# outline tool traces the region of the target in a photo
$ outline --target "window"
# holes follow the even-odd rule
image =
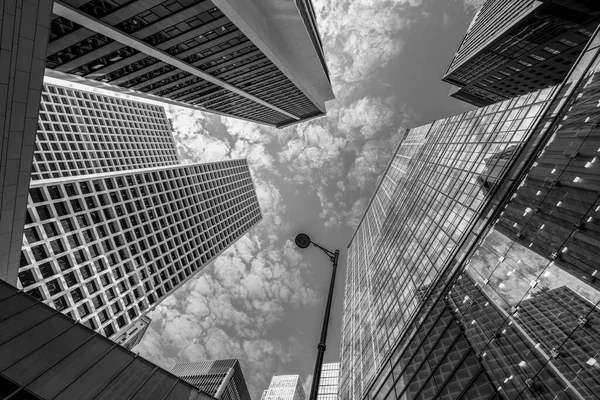
[[[560,54],[560,51],[550,47],[544,47],[544,49],[543,50],[551,54],[557,55],[555,54]]]

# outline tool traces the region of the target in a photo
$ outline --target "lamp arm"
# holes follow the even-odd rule
[[[312,244],[320,249],[327,254],[330,259],[331,262],[334,262],[335,258],[335,253],[328,250],[314,242],[311,241]]]

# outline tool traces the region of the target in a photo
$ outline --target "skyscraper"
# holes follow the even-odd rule
[[[261,400],[305,400],[306,396],[299,375],[274,375],[268,389],[263,392]]]
[[[27,200],[36,131],[37,116],[43,77],[52,6],[52,1],[43,1],[36,5],[31,1],[16,0],[9,2],[3,2],[0,6],[0,19],[2,26],[0,37],[2,48],[0,52],[0,136],[0,205],[0,278],[16,286],[23,231],[25,208]]]
[[[126,2],[100,2],[85,0],[63,0],[54,2],[46,65],[51,75],[64,78],[86,77],[92,85],[105,86],[105,82],[124,92],[132,90],[155,99],[159,97],[172,103],[280,127],[326,114],[325,101],[334,99],[312,2],[287,0],[282,3],[270,0],[248,2],[237,0],[216,1],[204,0],[141,0]]]
[[[42,91],[31,180],[50,179],[179,164],[180,160],[178,156],[169,121],[163,106],[108,95],[106,91],[96,93],[77,89],[62,85],[45,82]]]
[[[250,396],[241,368],[239,361],[235,359],[230,359],[226,360],[216,360],[197,362],[179,363],[175,364],[171,370],[173,374],[214,397],[221,400],[250,400]]]
[[[397,150],[349,245],[341,350],[342,372],[340,395],[343,399],[389,398],[434,398],[454,393],[450,398],[552,398],[585,399],[596,396],[599,335],[588,322],[597,314],[600,293],[593,285],[593,271],[583,263],[592,259],[595,248],[586,253],[583,243],[595,243],[597,233],[598,191],[592,193],[597,181],[595,153],[597,128],[595,118],[598,101],[597,67],[599,58],[598,35],[587,44],[583,55],[560,86],[543,90],[410,130]],[[545,231],[550,223],[560,224],[561,218],[570,221],[556,233]],[[569,287],[568,300],[554,294],[563,286]],[[576,274],[564,265],[563,258],[580,267]],[[533,313],[533,301],[540,306]]]
[[[481,180],[490,181],[486,173],[498,176],[498,169],[489,167],[495,155],[534,139],[538,134],[533,129],[555,94],[556,89],[548,89],[442,120],[409,130],[398,148],[349,244],[345,291],[341,352],[342,372],[339,395],[344,399],[359,399],[395,344],[406,331],[415,314],[423,303],[424,291],[438,280],[442,273],[452,261],[461,256],[457,252],[466,241],[473,240],[472,232],[486,215],[485,210],[495,193],[479,184]],[[502,176],[508,173],[508,165],[514,163],[518,156],[515,152],[502,170]]]
[[[168,294],[192,277],[262,218],[246,160],[238,160],[180,166],[163,108],[55,86],[46,86],[33,172],[36,179],[31,184],[18,280],[26,292],[111,338],[122,340],[144,316]]]
[[[150,362],[67,317],[0,280],[0,397],[15,399],[87,399],[92,398],[100,400],[128,399],[135,400],[157,399],[184,400],[213,400],[213,397]]]
[[[0,120],[3,124],[0,157],[0,278],[16,285],[20,258],[20,250],[36,132],[36,123],[44,73],[96,87],[158,100],[168,103],[281,127],[324,115],[326,101],[334,98],[316,22],[315,12],[310,0],[261,1],[221,0],[217,2],[198,0],[142,0],[126,1],[66,0],[14,0],[0,5],[2,52],[0,65]]]
[[[600,22],[600,6],[597,2],[581,0],[487,0],[481,6],[470,25],[442,79],[455,86],[451,92],[451,96],[477,106],[484,106],[557,84],[563,80],[594,31]]]
[[[319,383],[317,398],[319,400],[337,400],[338,398],[339,375],[340,363],[324,363],[322,367],[322,371]]]

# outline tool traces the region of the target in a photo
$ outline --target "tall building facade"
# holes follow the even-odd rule
[[[16,288],[0,280],[0,398],[45,400],[56,399],[102,399],[106,400],[123,399],[141,400],[152,399],[187,400],[215,400],[210,395],[88,328],[57,312],[47,305],[37,301]]]
[[[560,85],[410,130],[396,152],[349,245],[342,333],[342,377],[339,391],[341,399],[396,398],[416,398],[539,399],[544,398],[597,399],[599,336],[595,327],[600,293],[594,283],[594,270],[584,265],[587,259],[591,267],[595,249],[584,250],[597,240],[597,213],[600,209],[595,158],[597,126],[595,109],[600,99],[597,80],[600,36],[597,32],[583,50],[584,54]]]
[[[412,129],[404,136],[349,245],[344,304],[341,353],[342,371],[340,394],[342,399],[358,399],[390,350],[403,334],[421,306],[426,292],[455,258],[462,243],[472,239],[472,231],[479,222],[493,196],[493,192],[481,185],[480,180],[490,181],[488,174],[498,176],[498,170],[489,166],[495,155],[533,139],[537,134],[533,128],[555,94],[556,89],[548,89]],[[505,166],[501,174],[506,176],[509,163],[502,162]],[[515,152],[510,161],[515,163],[518,156]]]
[[[340,369],[340,362],[336,363],[324,363],[322,367],[322,371],[320,379],[319,384],[317,395],[317,400],[337,400],[338,398],[339,377]]]
[[[27,208],[18,280],[26,292],[109,337],[120,341],[134,339],[142,330],[133,331],[142,318],[166,296],[209,263],[262,218],[246,160],[189,165],[180,165],[164,108],[108,96],[47,85],[44,90],[31,188]]]
[[[170,165],[176,165],[180,163],[170,125],[164,107],[140,101],[135,101],[108,95],[106,91],[98,93],[76,89],[66,86],[45,82],[42,91],[31,178],[33,180],[42,180]]]
[[[600,22],[600,5],[595,2],[580,0],[486,0],[477,12],[442,79],[455,86],[451,92],[451,96],[477,106],[484,106],[557,84],[563,80]]]
[[[224,400],[251,400],[239,361],[235,359],[229,359],[227,360],[215,360],[198,362],[178,363],[173,366],[170,372],[217,399]]]
[[[263,392],[261,400],[305,400],[306,397],[302,383],[299,375],[274,375],[268,389]]]
[[[139,0],[128,2],[101,2],[86,0],[61,0],[54,3],[46,65],[49,74],[60,77],[85,78],[82,82],[126,92],[134,91],[142,95],[202,110],[281,127],[326,114],[325,102],[334,97],[311,2],[287,0],[282,3],[272,0],[249,2],[238,0]]]
[[[25,212],[25,205],[27,201],[36,131],[36,124],[46,56],[45,48],[49,37],[49,28],[52,10],[52,2],[45,1],[36,3],[24,0],[17,0],[0,4],[0,23],[2,27],[0,38],[2,45],[0,60],[0,154],[0,251],[0,278],[16,286]],[[39,45],[31,46],[32,42]]]

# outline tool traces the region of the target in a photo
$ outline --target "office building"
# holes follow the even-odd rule
[[[150,324],[151,320],[148,316],[144,315],[128,329],[119,336],[114,338],[114,341],[129,350],[132,350],[136,345],[140,343]]]
[[[30,177],[36,131],[37,116],[39,108],[46,53],[45,47],[48,40],[52,6],[52,1],[35,2],[21,0],[0,3],[0,40],[2,44],[0,51],[0,196],[2,200],[0,204],[0,279],[16,285]]]
[[[338,400],[339,373],[340,363],[337,363],[323,363],[322,369],[317,396],[318,400]]]
[[[424,300],[423,289],[435,282],[446,267],[457,256],[456,252],[478,223],[495,192],[483,188],[479,181],[491,181],[484,174],[486,170],[495,176],[499,174],[497,168],[489,168],[494,155],[530,140],[537,135],[533,128],[557,90],[552,88],[441,120],[409,130],[398,148],[349,244],[342,330],[340,397],[346,399],[358,399],[394,344],[405,332],[407,326]],[[514,155],[501,173],[508,175],[508,165],[516,162],[517,154]]]
[[[76,89],[66,86],[45,82],[42,91],[31,180],[51,179],[116,171],[180,164],[180,161],[172,134],[170,124],[163,106],[106,95],[106,91],[98,93]]]
[[[112,338],[120,335],[170,293],[213,260],[262,218],[246,160],[234,160],[214,163],[147,168],[32,182],[28,204],[19,280],[25,291],[36,298],[52,304],[57,309]]]
[[[558,84],[563,80],[600,22],[600,3],[582,0],[487,0],[481,6],[470,25],[442,79],[454,86],[451,92],[451,96],[477,106],[484,106]]]
[[[268,389],[263,392],[261,400],[305,400],[306,396],[299,375],[274,375]]]
[[[235,359],[229,359],[227,360],[215,360],[198,362],[178,363],[173,366],[170,372],[217,399],[224,400],[251,400],[239,361]]]
[[[48,74],[125,92],[135,91],[145,96],[206,111],[281,127],[326,114],[325,101],[334,99],[313,7],[309,0],[276,2],[272,0],[249,2],[238,0],[215,1],[187,0],[141,0],[126,2],[101,2],[85,0],[58,0],[54,2],[46,66]]]
[[[141,357],[118,345],[108,339],[34,299],[5,282],[0,281],[0,397],[18,399],[81,399],[88,398],[112,400],[121,399],[143,400],[148,399],[190,400],[211,400],[213,397]]]
[[[106,95],[103,91],[89,92],[46,82],[43,87],[30,189],[18,278],[25,291],[130,349],[140,341],[150,322],[145,315],[169,293],[199,271],[262,218],[246,160],[181,166],[164,107],[133,100]]]
[[[600,91],[597,76],[600,48],[597,34],[585,47],[583,57],[562,84],[410,130],[396,152],[349,245],[342,332],[340,397],[344,399],[441,397],[460,398],[584,399],[596,397],[599,333],[594,329],[600,293],[594,285],[594,271],[580,263],[578,274],[566,267],[569,254],[578,261],[583,253],[581,242],[594,243],[600,199],[593,189],[598,184],[594,154],[597,144],[596,109]],[[564,219],[570,221],[555,235],[547,233],[537,214],[549,221]],[[557,295],[567,285],[567,300]],[[531,192],[538,179],[543,187]]]

